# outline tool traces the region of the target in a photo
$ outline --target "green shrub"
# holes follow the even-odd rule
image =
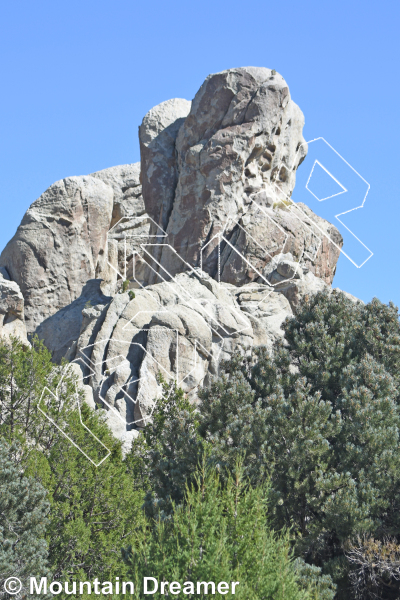
[[[21,472],[15,457],[18,453],[18,447],[14,445],[10,447],[0,439],[0,596],[4,597],[4,582],[10,577],[18,577],[23,585],[21,593],[25,598],[29,588],[29,577],[34,576],[39,577],[49,575],[47,561],[48,548],[45,539],[45,529],[48,522],[49,503],[46,499],[46,490],[35,479],[25,477]]]
[[[298,571],[292,560],[292,553],[287,535],[278,536],[268,527],[267,504],[268,492],[266,486],[252,488],[246,484],[243,478],[240,465],[236,465],[235,474],[222,486],[215,469],[206,469],[204,460],[202,467],[196,472],[193,485],[185,489],[184,504],[174,507],[172,518],[168,520],[157,519],[153,527],[150,521],[134,545],[122,553],[129,568],[130,576],[135,584],[135,598],[143,598],[143,577],[153,577],[162,581],[177,582],[183,587],[184,582],[194,582],[194,591],[188,597],[205,598],[204,588],[196,594],[197,582],[214,582],[217,590],[218,582],[227,582],[230,586],[228,595],[214,594],[218,598],[234,598],[246,600],[275,600],[279,598],[289,600],[313,598],[299,583]],[[239,582],[233,596],[230,582]],[[153,598],[162,598],[165,594],[155,593]]]
[[[120,442],[114,438],[99,412],[94,411],[82,401],[78,412],[74,376],[64,376],[62,386],[60,381],[64,368],[52,363],[50,354],[39,340],[34,340],[31,348],[24,348],[19,339],[12,339],[10,343],[0,339],[0,442],[19,443],[19,450],[16,456],[18,467],[28,478],[35,479],[40,489],[46,488],[50,511],[46,533],[49,567],[54,578],[89,580],[94,577],[106,580],[113,574],[123,576],[126,569],[120,558],[120,549],[124,541],[141,522],[144,493],[141,487],[133,485],[132,460],[129,465],[123,461]],[[43,413],[51,417],[51,422]]]
[[[192,481],[195,464],[207,453],[209,462],[219,466],[222,477],[234,471],[238,455],[242,456],[244,473],[254,486],[270,481],[271,518],[276,529],[291,528],[295,537],[295,552],[310,564],[321,566],[324,574],[331,574],[338,587],[338,598],[350,598],[349,573],[351,566],[345,556],[345,546],[356,534],[370,534],[379,539],[384,535],[400,536],[400,387],[400,328],[397,308],[393,305],[386,306],[375,299],[367,305],[352,302],[339,292],[323,293],[307,299],[299,309],[297,315],[283,324],[285,340],[276,342],[272,357],[264,347],[256,351],[252,357],[235,356],[222,366],[222,377],[201,392],[197,414],[178,408],[159,433],[156,449],[150,453],[153,490],[146,503],[147,511],[170,513],[172,502],[183,502],[184,481]]]

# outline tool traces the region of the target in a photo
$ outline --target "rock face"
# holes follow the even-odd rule
[[[27,211],[14,237],[8,244],[0,256],[0,264],[6,266],[13,281],[18,282],[25,300],[25,316],[28,332],[33,332],[46,319],[78,298],[87,281],[100,275],[107,233],[111,222],[113,203],[113,192],[111,187],[92,177],[69,177],[52,185]]]
[[[140,181],[140,163],[130,164],[108,168],[91,174],[91,177],[95,177],[111,187],[113,191],[113,202],[112,219],[109,225],[109,229],[113,227],[120,219],[130,217],[140,217],[145,214],[145,209],[142,194],[142,187]]]
[[[98,303],[104,300],[100,285],[100,278],[106,281],[105,293],[113,293],[117,281],[119,245],[117,241],[109,239],[109,230],[121,219],[131,216],[141,218],[140,224],[147,234],[149,226],[146,219],[139,178],[140,169],[138,164],[115,167],[95,173],[91,176],[69,177],[52,185],[27,211],[14,237],[7,245],[0,257],[0,264],[6,267],[13,281],[19,285],[25,300],[25,321],[28,333],[36,332],[53,352],[55,360],[59,360],[78,337],[82,319],[81,310],[87,302]]]
[[[194,402],[199,385],[207,385],[219,371],[219,362],[237,350],[247,354],[253,346],[269,345],[282,334],[281,323],[294,312],[303,296],[330,287],[343,239],[334,226],[317,216],[306,206],[291,202],[297,169],[306,156],[307,148],[302,133],[305,117],[291,98],[286,82],[277,72],[264,68],[247,67],[208,76],[192,102],[181,99],[168,100],[148,111],[139,129],[141,163],[109,168],[87,176],[67,178],[52,185],[28,210],[16,234],[0,255],[0,263],[12,281],[0,278],[0,311],[4,329],[16,321],[42,337],[58,362],[64,356],[79,367],[89,404],[105,410],[111,429],[127,446],[151,416],[161,391],[160,374],[166,382],[176,381]]]
[[[144,255],[140,245],[148,240],[150,229],[152,223],[146,212],[142,195],[142,186],[140,180],[140,162],[135,164],[118,166],[93,173],[92,176],[101,180],[114,189],[112,219],[107,234],[107,239],[104,251],[107,259],[102,266],[101,276],[106,284],[101,285],[105,293],[115,294],[118,278],[125,280],[132,272],[135,252],[140,256]],[[138,267],[137,272],[138,277],[140,268]]]
[[[173,99],[164,102],[150,110],[144,118],[139,130],[139,135],[141,155],[141,165],[143,193],[146,197],[146,210],[149,215],[164,231],[167,227],[173,204],[178,177],[178,172],[175,148],[176,138],[181,127],[190,111],[191,102],[183,99]]]
[[[183,99],[173,99],[164,102],[150,110],[144,118],[139,130],[139,134],[141,157],[141,177],[143,189],[143,194],[146,198],[146,211],[152,220],[149,233],[149,243],[148,250],[157,262],[149,261],[157,273],[157,264],[161,257],[162,249],[160,245],[165,241],[166,231],[173,206],[175,191],[178,180],[178,169],[175,144],[178,133],[190,111],[191,103]],[[157,280],[156,273],[145,269],[142,277],[149,283]]]
[[[154,284],[135,292],[135,297],[130,298],[129,292],[117,294],[107,308],[101,305],[83,310],[84,320],[74,359],[82,366],[85,381],[95,390],[95,401],[108,407],[115,431],[123,438],[128,431],[144,425],[151,415],[161,388],[156,376],[161,373],[167,382],[176,380],[189,397],[195,399],[199,384],[207,385],[218,372],[220,360],[229,358],[236,349],[246,353],[255,345],[270,345],[281,333],[280,326],[283,320],[292,313],[289,301],[283,294],[275,293],[267,286],[253,283],[238,287],[228,284],[219,284],[204,272],[194,269],[176,276],[173,283]]]
[[[11,281],[7,269],[3,267],[0,270],[0,337],[4,337],[8,338],[12,336],[19,338],[23,343],[28,345],[27,334],[24,319],[24,299],[17,283]]]
[[[168,234],[156,241],[166,247],[149,245],[147,251],[157,259],[151,264],[155,272],[148,277],[151,282],[159,281],[186,270],[187,265],[198,266],[215,278],[238,285],[254,281],[265,281],[264,269],[272,257],[283,252],[291,252],[295,259],[325,281],[331,284],[339,252],[338,248],[327,242],[305,211],[288,200],[294,188],[296,169],[305,157],[307,146],[302,135],[304,120],[302,112],[292,100],[285,79],[265,68],[241,68],[222,72],[208,77],[193,100],[189,114],[182,124],[182,114],[190,107],[177,100],[162,103],[147,114],[139,131],[142,151],[143,195],[147,211]],[[334,227],[320,219],[319,224],[340,247],[342,237]],[[320,243],[322,247],[318,254],[315,250]]]

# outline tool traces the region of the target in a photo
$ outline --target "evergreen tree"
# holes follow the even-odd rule
[[[187,585],[185,598],[205,598],[207,594],[202,586],[197,593],[197,582],[215,582],[216,597],[261,600],[299,600],[318,596],[318,585],[313,590],[315,595],[311,597],[311,590],[302,589],[297,568],[294,564],[287,535],[276,536],[267,523],[267,490],[266,486],[253,488],[246,485],[243,479],[240,466],[236,467],[234,477],[230,477],[222,487],[215,470],[207,470],[203,461],[203,466],[195,475],[193,485],[186,489],[184,501],[180,506],[174,506],[172,518],[166,520],[158,519],[153,528],[150,522],[134,546],[129,547],[124,553],[125,560],[129,566],[132,579],[135,583],[136,597],[143,598],[143,578],[152,576],[162,582],[178,582],[183,590],[185,582],[194,582],[194,588]],[[218,593],[218,582],[227,582],[230,586],[221,590],[229,592],[225,595]],[[231,582],[240,582],[233,596]],[[323,597],[332,599],[334,592],[330,586],[330,593]],[[165,597],[160,588],[154,598]]]
[[[25,477],[20,471],[14,458],[18,453],[16,446],[10,447],[0,440],[0,598],[14,598],[14,594],[8,594],[5,590],[5,582],[11,578],[18,578],[23,586],[20,593],[20,598],[29,591],[29,576],[43,577],[48,575],[47,554],[47,544],[45,540],[45,528],[48,521],[49,504],[46,499],[46,490],[34,479]]]
[[[387,307],[375,300],[368,305],[355,304],[338,293],[321,293],[304,303],[298,314],[284,325],[285,341],[277,344],[272,358],[265,349],[257,352],[255,365],[237,356],[226,368],[225,378],[203,394],[201,433],[215,447],[215,458],[231,470],[237,451],[245,452],[248,475],[256,482],[270,471],[276,527],[291,526],[298,535],[297,552],[310,561],[321,565],[342,585],[344,597],[348,597],[348,563],[343,556],[344,543],[355,534],[370,532],[375,535],[400,534],[400,525],[398,516],[400,471],[399,439],[400,421],[399,403],[400,331],[397,309],[391,305]]]
[[[92,576],[108,579],[112,574],[124,576],[125,567],[120,558],[120,548],[142,520],[143,489],[132,484],[134,461],[128,464],[123,461],[120,442],[114,438],[104,421],[100,412],[91,410],[83,401],[78,411],[75,381],[74,377],[63,375],[64,368],[51,363],[51,355],[41,342],[34,340],[31,348],[25,348],[16,338],[10,341],[0,340],[0,440],[19,443],[19,451],[16,457],[20,470],[44,486],[47,491],[51,509],[46,534],[49,551],[48,561],[54,578],[87,580]],[[110,455],[100,464],[109,451]],[[43,396],[45,387],[49,391]],[[51,417],[51,422],[43,413]]]
[[[1,337],[0,342],[0,436],[9,443],[18,442],[20,449],[18,460],[24,468],[30,454],[36,447],[48,452],[62,435],[59,430],[38,409],[39,404],[58,426],[63,430],[68,428],[67,422],[68,414],[76,408],[74,378],[70,376],[64,377],[62,387],[57,391],[63,372],[63,366],[52,364],[50,353],[38,338],[34,338],[30,348],[25,347],[18,338],[5,339]],[[46,387],[55,395],[44,393]]]
[[[168,385],[163,382],[163,393],[157,404],[157,408],[154,412],[152,422],[147,425],[142,434],[134,441],[132,450],[125,460],[134,477],[134,481],[143,489],[148,490],[145,500],[145,507],[147,515],[155,518],[160,515],[163,517],[168,515],[172,508],[172,502],[179,504],[183,501],[186,485],[192,481],[199,459],[202,455],[204,442],[197,432],[198,423],[195,409],[184,396],[183,391],[174,384]]]
[[[400,328],[397,308],[392,305],[386,306],[375,299],[369,304],[353,303],[341,293],[320,293],[304,302],[295,317],[284,322],[284,340],[275,344],[272,356],[262,347],[250,359],[238,355],[223,366],[223,374],[209,389],[201,391],[198,414],[194,416],[178,410],[171,422],[161,433],[157,443],[179,474],[179,481],[190,480],[193,472],[191,466],[205,451],[213,463],[220,466],[222,475],[232,473],[238,456],[243,456],[245,474],[255,486],[270,477],[271,512],[275,528],[290,527],[296,536],[296,554],[333,575],[339,586],[339,597],[348,599],[350,594],[349,563],[344,554],[344,546],[354,535],[368,533],[378,538],[389,534],[400,537],[400,461],[399,442],[400,420]],[[153,506],[167,506],[170,498],[179,498],[179,490],[165,494],[163,486],[153,482]],[[181,463],[179,432],[175,423],[180,420],[187,452],[193,455]]]
[[[144,491],[133,485],[132,474],[122,458],[121,443],[115,439],[100,417],[85,405],[82,410],[85,425],[111,450],[111,454],[98,468],[65,438],[60,438],[48,454],[36,453],[27,467],[27,472],[34,472],[48,490],[51,507],[50,520],[47,531],[50,564],[55,578],[89,580],[96,577],[108,580],[112,575],[124,577],[125,567],[120,558],[120,548],[133,533],[143,520],[142,510]],[[76,441],[89,452],[88,444],[93,443],[91,456],[100,451],[95,440],[81,428],[78,415],[74,413],[70,416],[69,425]]]

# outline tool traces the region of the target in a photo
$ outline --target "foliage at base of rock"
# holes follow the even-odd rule
[[[349,598],[351,566],[345,556],[345,543],[357,534],[372,534],[379,539],[388,534],[400,536],[399,504],[400,472],[400,403],[399,384],[400,362],[400,328],[397,309],[394,305],[385,306],[376,299],[366,305],[348,300],[342,293],[319,293],[304,303],[295,317],[284,323],[285,339],[276,343],[272,355],[265,349],[258,349],[251,358],[238,355],[224,365],[224,375],[200,394],[201,400],[196,414],[190,415],[186,410],[177,410],[158,436],[157,449],[152,455],[153,495],[148,507],[169,512],[173,502],[182,502],[181,482],[194,476],[191,466],[204,455],[224,473],[232,473],[238,456],[242,455],[244,472],[254,486],[270,479],[271,514],[275,528],[290,527],[296,538],[296,553],[332,576],[339,586],[338,598]],[[168,487],[164,487],[158,469],[166,459],[171,476]],[[181,443],[186,447],[185,461],[181,460]]]
[[[147,525],[149,531],[143,530],[143,537],[125,551],[124,555],[137,591],[136,598],[145,597],[141,594],[143,578],[152,576],[161,581],[178,582],[183,589],[184,582],[213,582],[216,590],[219,582],[227,582],[230,588],[226,598],[274,600],[281,597],[287,600],[305,600],[312,597],[310,593],[302,588],[298,581],[297,571],[292,561],[292,553],[287,535],[278,536],[269,528],[267,512],[268,494],[266,486],[253,488],[247,486],[243,478],[240,465],[236,466],[234,475],[222,486],[214,469],[207,470],[204,463],[194,477],[194,485],[186,489],[183,505],[175,506],[170,520],[157,520],[153,527],[151,521]],[[201,588],[201,593],[190,593],[188,597],[205,598],[207,593]],[[240,582],[232,595],[231,582]],[[154,598],[161,598],[165,594],[155,593]],[[217,593],[215,597],[223,597]]]
[[[6,579],[17,577],[22,583],[21,595],[26,594],[29,588],[29,576],[45,576],[48,572],[47,555],[48,549],[45,537],[45,528],[47,523],[50,506],[46,498],[46,491],[43,486],[32,478],[23,476],[14,457],[18,454],[18,447],[14,445],[10,447],[0,439],[0,598],[13,598],[14,594],[7,594],[5,587]]]
[[[47,500],[50,512],[45,535],[48,547],[48,562],[53,578],[86,580],[96,577],[108,579],[110,574],[123,575],[125,569],[120,559],[120,549],[125,540],[141,522],[144,492],[132,485],[132,473],[123,459],[120,442],[114,438],[99,412],[93,411],[82,402],[81,410],[77,410],[75,381],[72,375],[65,377],[60,387],[61,368],[53,364],[49,352],[38,342],[27,350],[17,338],[10,341],[0,341],[0,441],[19,442],[19,449],[16,459],[19,468],[27,476],[35,479],[40,489],[47,492]],[[48,389],[48,401],[42,400],[43,387]],[[96,467],[107,451],[111,453],[103,463]],[[39,407],[51,417],[52,421],[48,420]]]

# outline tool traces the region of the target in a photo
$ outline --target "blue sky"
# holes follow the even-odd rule
[[[334,284],[367,301],[374,297],[400,304],[399,263],[400,248],[399,167],[400,110],[399,45],[400,2],[338,1],[333,3],[291,0],[283,2],[225,0],[144,2],[120,0],[69,0],[65,2],[21,0],[17,2],[0,1],[0,58],[1,80],[0,111],[0,249],[12,237],[26,209],[51,183],[66,176],[87,174],[99,169],[140,160],[137,129],[145,113],[159,102],[175,97],[192,98],[208,74],[233,67],[254,65],[274,68],[286,78],[293,98],[305,113],[305,139],[325,138],[371,186],[364,207],[349,216],[349,226],[374,254],[361,269],[341,256]]]

